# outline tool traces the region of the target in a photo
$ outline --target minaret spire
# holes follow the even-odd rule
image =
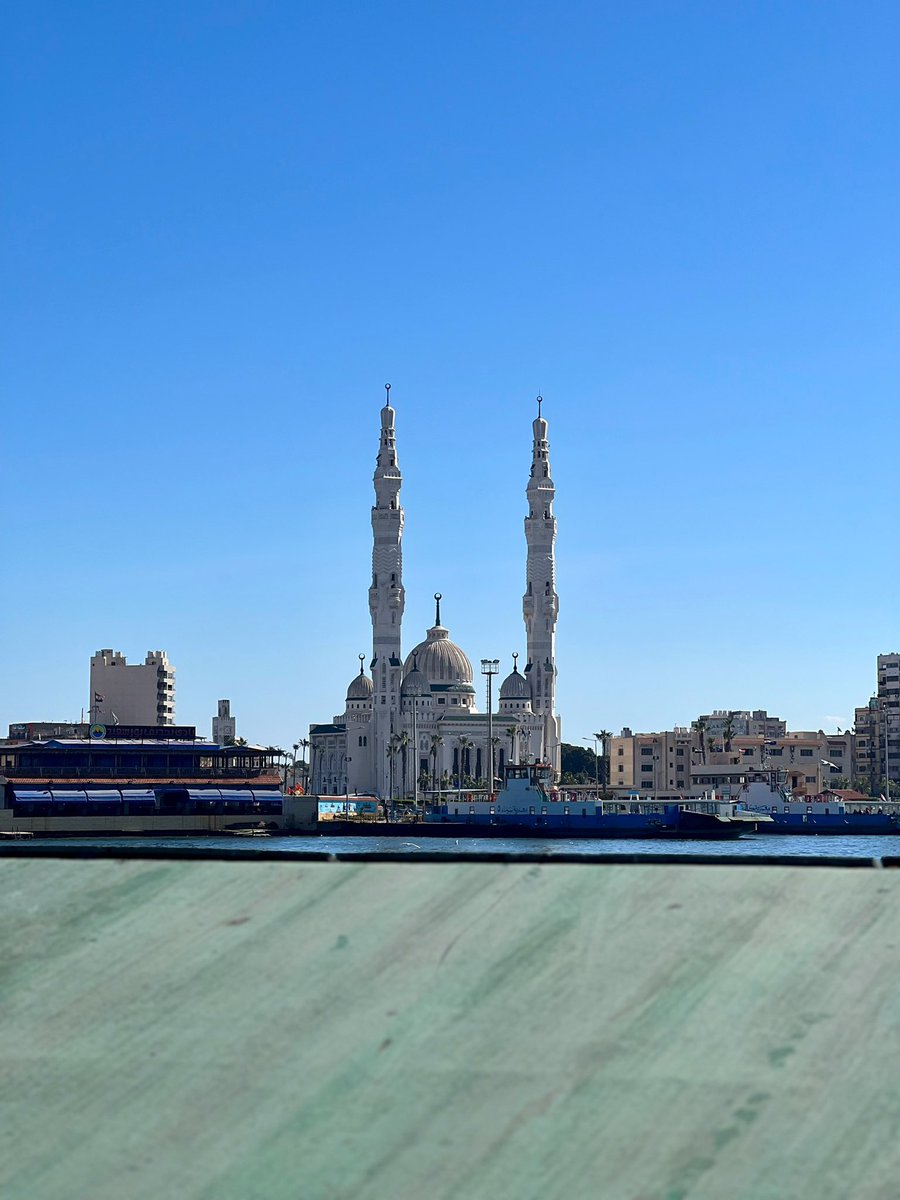
[[[436,605],[435,627],[440,627],[441,625],[440,602],[442,598],[442,594],[438,592],[434,594]]]
[[[523,599],[523,613],[527,637],[527,663],[525,671],[531,686],[533,711],[544,718],[544,753],[556,770],[560,768],[560,734],[556,708],[556,676],[555,635],[558,610],[558,598],[555,588],[555,551],[556,521],[553,511],[555,491],[550,469],[547,420],[542,417],[543,396],[537,396],[538,415],[533,424],[533,449],[531,470],[526,492],[529,513],[525,520],[527,551],[526,592]]]
[[[387,794],[388,753],[387,748],[394,721],[400,710],[400,692],[402,668],[401,643],[401,626],[406,597],[402,581],[402,538],[404,515],[399,498],[402,481],[397,455],[395,432],[395,412],[390,403],[390,384],[385,384],[386,400],[381,412],[380,440],[374,476],[375,503],[371,511],[373,536],[372,579],[369,591],[369,605],[373,629],[372,677],[373,683],[374,760],[377,780],[382,796]]]

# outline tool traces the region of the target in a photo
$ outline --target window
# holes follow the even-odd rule
[[[684,751],[681,747],[676,750],[676,756],[679,757],[683,757],[684,755]]]
[[[813,749],[800,749],[800,757],[813,757]]]
[[[643,746],[640,751],[642,756],[651,756],[653,753],[653,748],[650,746]]]
[[[623,747],[619,747],[617,752],[619,757],[621,757],[624,755],[624,751]]]
[[[647,773],[653,771],[653,764],[649,763],[641,764],[641,772]]]
[[[816,777],[807,775],[805,778],[805,783],[816,783]]]

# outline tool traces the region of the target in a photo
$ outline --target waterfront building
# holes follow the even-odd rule
[[[713,741],[720,741],[726,736],[762,736],[770,739],[782,736],[787,732],[786,722],[780,718],[769,716],[766,710],[713,710],[712,713],[698,716],[692,724],[692,728],[704,731],[707,739]]]
[[[435,593],[435,620],[421,641],[404,656],[402,645],[402,621],[405,605],[402,565],[402,538],[405,515],[400,499],[402,481],[396,439],[395,414],[389,395],[380,415],[380,438],[374,478],[372,578],[367,597],[372,627],[372,652],[367,666],[364,654],[347,690],[344,710],[328,722],[310,726],[311,791],[321,794],[359,793],[390,797],[410,797],[419,789],[487,785],[492,757],[496,777],[501,777],[507,762],[547,760],[557,778],[560,766],[560,723],[556,708],[556,629],[558,609],[555,574],[556,520],[553,511],[555,490],[550,469],[548,427],[538,399],[538,414],[532,425],[532,455],[527,487],[525,590],[523,598],[525,664],[521,670],[514,654],[511,670],[492,699],[497,705],[490,718],[478,709],[472,663],[442,622],[440,591]]]
[[[876,691],[867,704],[855,709],[856,750],[855,757],[855,776],[861,780],[865,780],[873,792],[879,787],[884,793],[887,786],[884,780],[889,779],[895,790],[900,782],[900,654],[893,652],[878,655]]]
[[[661,798],[696,797],[715,789],[726,794],[733,792],[739,780],[753,770],[780,770],[787,788],[799,795],[817,795],[852,776],[856,739],[851,731],[827,734],[823,731],[785,731],[773,738],[760,733],[723,737],[695,724],[689,729],[685,727],[654,733],[633,733],[629,728],[610,738],[610,788],[618,795],[650,795]]]
[[[65,722],[29,721],[10,723],[8,727],[8,737],[5,741],[11,744],[29,741],[40,741],[52,738],[74,738],[87,736],[89,726],[83,722]]]
[[[152,726],[175,725],[175,671],[168,659],[165,651],[148,651],[143,664],[128,664],[121,652],[103,648],[92,656],[90,663],[90,689],[89,714],[91,722],[108,725],[123,724]]]
[[[0,746],[0,829],[46,834],[87,833],[207,833],[220,830],[265,828],[275,830],[313,828],[315,810],[297,798],[282,796],[278,751],[258,746],[223,746],[197,738],[195,727],[114,725],[106,727],[96,723],[80,737],[53,737],[47,740],[22,742]]]
[[[236,739],[236,718],[230,714],[230,700],[218,700],[217,715],[212,718],[212,741],[223,746],[233,744]]]

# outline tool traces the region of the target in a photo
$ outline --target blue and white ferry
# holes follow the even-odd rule
[[[900,803],[865,797],[850,800],[845,793],[835,791],[809,796],[795,795],[786,787],[786,775],[784,771],[760,769],[747,774],[736,797],[739,809],[756,816],[767,816],[771,819],[757,827],[757,832],[768,834],[818,835],[875,835],[900,833]]]
[[[550,764],[509,764],[504,787],[493,797],[445,793],[440,802],[432,804],[417,832],[426,836],[457,836],[536,838],[693,838],[722,839],[735,838],[756,828],[754,820],[734,815],[734,806],[714,801],[668,802],[636,797],[608,802],[595,798],[562,798],[553,790]]]

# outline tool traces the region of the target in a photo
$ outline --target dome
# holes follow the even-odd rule
[[[427,631],[426,640],[417,645],[406,658],[404,669],[405,676],[415,669],[423,675],[431,689],[436,685],[444,685],[443,690],[472,692],[473,669],[469,660],[463,651],[450,640],[448,630],[441,625],[440,614],[441,593],[435,593],[436,611],[435,625]]]
[[[346,701],[363,701],[370,700],[374,691],[372,679],[365,674],[363,665],[364,657],[360,656],[360,672],[351,682],[347,690]]]
[[[417,652],[413,650],[413,667],[404,676],[401,687],[401,695],[405,697],[410,696],[421,696],[429,694],[429,684],[424,674],[417,667]]]
[[[499,696],[500,700],[531,700],[531,689],[528,680],[519,672],[515,660],[513,671],[504,681],[501,686]],[[519,656],[515,655],[514,660]]]

